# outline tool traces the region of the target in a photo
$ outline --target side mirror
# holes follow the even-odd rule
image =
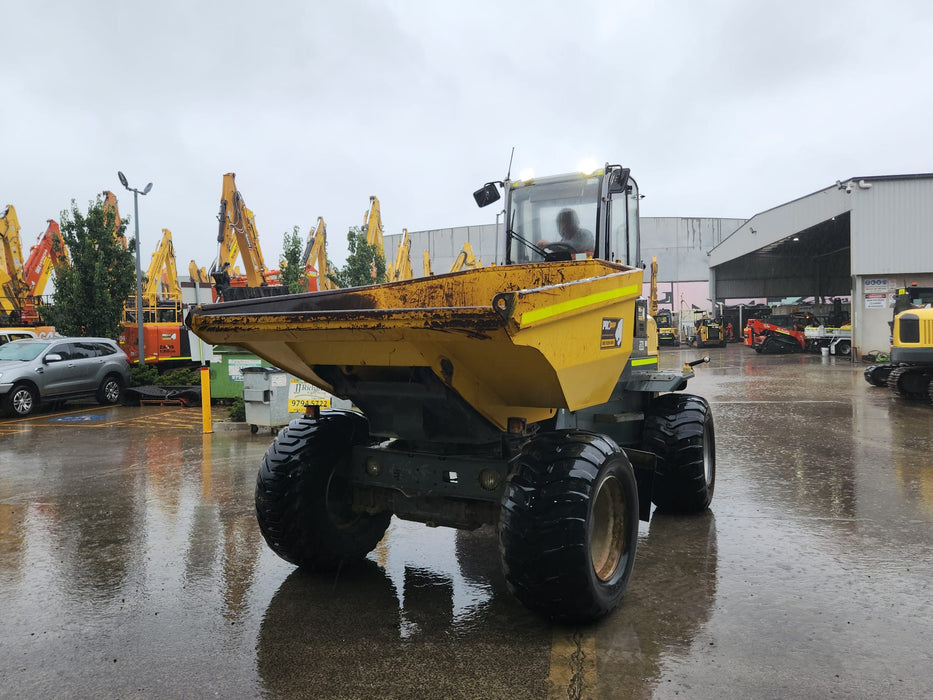
[[[61,355],[57,353],[48,353],[44,359],[44,363],[50,363],[59,362],[63,359]]]
[[[496,183],[491,182],[486,184],[480,189],[474,192],[473,196],[478,206],[482,208],[499,200],[500,196]]]
[[[608,189],[609,193],[619,193],[626,190],[630,176],[630,168],[621,168],[611,171]]]

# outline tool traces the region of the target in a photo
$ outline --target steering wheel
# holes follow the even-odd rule
[[[574,245],[564,242],[552,242],[541,247],[546,251],[556,253],[566,252],[572,254],[572,255],[578,253]]]

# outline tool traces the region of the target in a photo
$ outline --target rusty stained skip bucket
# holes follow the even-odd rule
[[[530,422],[549,418],[557,408],[578,409],[606,402],[627,362],[633,346],[634,303],[642,290],[643,270],[597,260],[491,267],[380,285],[207,305],[195,308],[188,316],[188,326],[207,343],[242,346],[279,368],[331,392],[334,388],[314,373],[314,366],[327,365],[365,370],[370,380],[405,367],[428,367],[486,418],[504,430],[509,416],[523,416]]]

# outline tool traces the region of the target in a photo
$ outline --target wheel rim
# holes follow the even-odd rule
[[[602,481],[596,494],[593,509],[590,543],[590,557],[596,576],[602,581],[609,581],[619,569],[625,550],[627,520],[626,507],[620,482],[614,477],[610,476]]]
[[[31,394],[25,390],[21,390],[16,392],[13,398],[13,407],[17,414],[27,414],[32,410],[33,402]]]
[[[119,393],[119,387],[116,381],[109,381],[105,387],[105,396],[107,400],[111,402],[115,402],[118,397]]]
[[[708,428],[705,428],[703,432],[703,456],[704,476],[707,487],[709,487],[713,479],[713,461],[712,456],[710,432]]]

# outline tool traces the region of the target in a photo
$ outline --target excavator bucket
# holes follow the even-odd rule
[[[607,401],[630,356],[633,345],[634,304],[642,289],[642,270],[600,260],[588,260],[491,267],[387,284],[205,305],[191,310],[187,325],[207,343],[240,346],[298,377],[339,396],[346,377],[363,378],[373,386],[394,380],[414,368],[426,368],[495,426],[505,431],[509,417],[520,416],[531,422],[546,419],[559,408],[580,409]]]

